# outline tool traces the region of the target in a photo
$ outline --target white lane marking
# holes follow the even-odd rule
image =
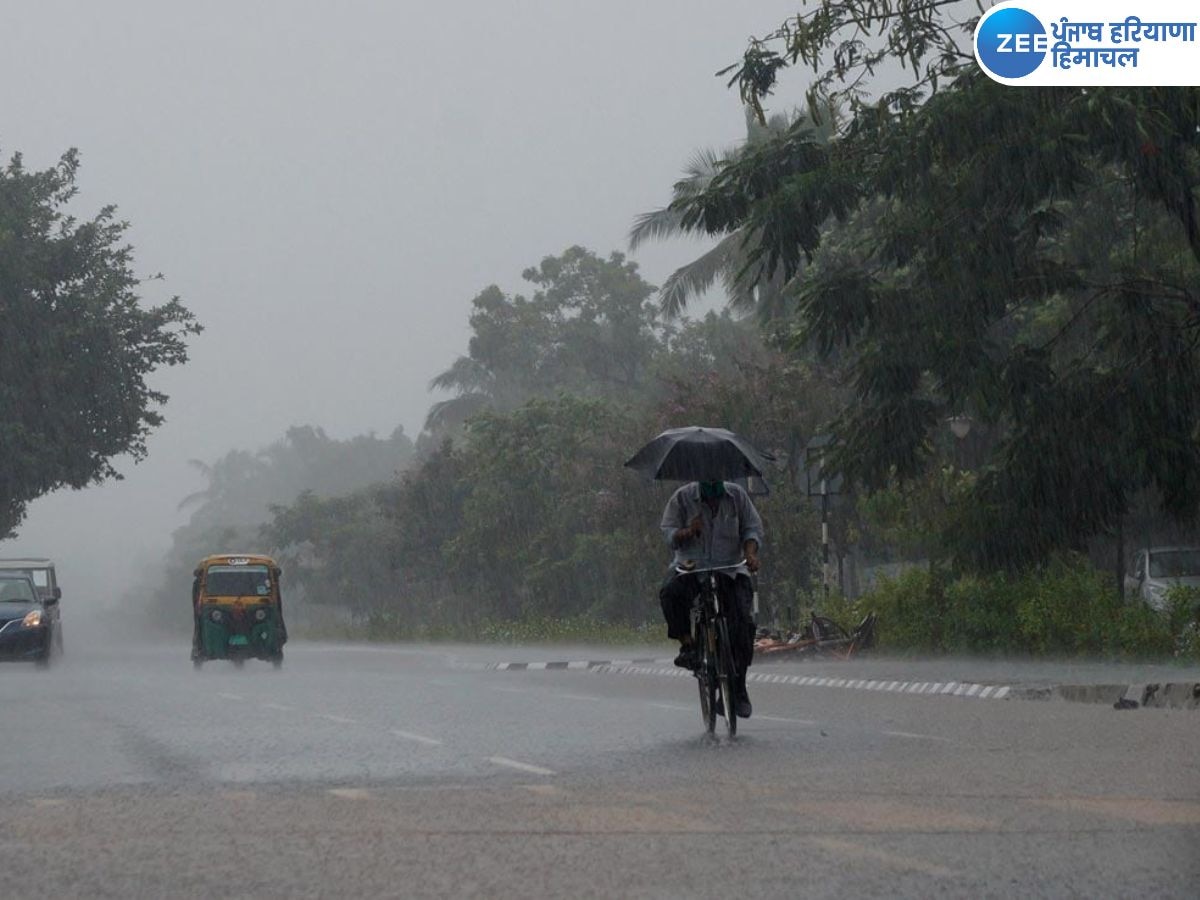
[[[336,788],[326,791],[331,795],[344,799],[359,800],[363,800],[367,799],[371,796],[367,790],[356,788]]]
[[[818,724],[815,720],[796,718],[791,718],[769,715],[764,715],[760,714],[754,718],[770,721],[775,721],[789,723],[800,724],[808,726],[814,726]]]
[[[497,765],[506,767],[533,774],[548,776],[556,774],[553,770],[538,766],[503,757],[495,756],[487,757],[487,761]]]
[[[403,739],[420,743],[432,746],[439,746],[443,744],[441,740],[416,733],[395,729],[391,729],[392,734]]]
[[[562,699],[577,701],[585,701],[600,702],[608,698],[585,695],[562,693],[558,693],[553,695]]]
[[[532,793],[543,796],[559,796],[565,794],[564,790],[558,786],[547,784],[525,784],[519,786]]]
[[[491,690],[508,693],[521,694],[529,693],[529,689],[522,688],[508,687],[492,686]]]
[[[61,806],[65,805],[67,801],[61,798],[33,798],[29,801],[34,807],[44,808]]]
[[[235,694],[227,693],[218,693],[217,696],[223,699],[234,701],[242,701],[246,698],[244,696]]]
[[[681,710],[692,711],[694,707],[675,704],[651,702],[647,704],[653,707],[678,711]]]
[[[528,664],[527,669],[531,671],[538,670],[545,670],[547,666],[547,662],[532,662]]]
[[[260,704],[263,708],[278,711],[293,711],[296,707],[270,702],[263,702]]]
[[[935,877],[952,877],[959,874],[953,870],[919,858],[903,856],[876,849],[849,841],[831,838],[808,838],[809,842],[820,848],[847,858],[876,862],[897,868],[911,870]]]
[[[330,714],[318,714],[321,718],[340,724],[357,724],[359,720]]]
[[[1007,697],[1010,691],[1010,687],[1005,686],[998,689],[993,696],[994,699],[1002,699]]]
[[[981,686],[977,684],[972,684],[969,688],[967,692],[967,696],[974,696],[978,694],[981,690]]]
[[[990,686],[984,688],[979,694],[979,696],[981,699],[989,697],[994,691],[995,687]]]
[[[588,669],[588,661],[570,661],[567,665],[567,669]]]
[[[942,737],[901,731],[882,731],[884,735],[897,737],[945,742],[950,742],[950,739]]]

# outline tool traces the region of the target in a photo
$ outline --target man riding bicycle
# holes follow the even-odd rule
[[[729,613],[734,664],[738,672],[735,711],[739,718],[748,718],[753,710],[746,688],[746,672],[751,663],[754,643],[753,592],[750,575],[759,569],[758,552],[762,542],[763,530],[760,516],[746,491],[734,482],[714,481],[689,482],[674,492],[665,509],[661,524],[664,536],[675,553],[670,574],[660,591],[661,606],[668,626],[668,637],[680,641],[680,652],[674,661],[677,666],[694,669],[698,662],[690,630],[691,604],[699,589],[698,578],[692,573],[678,574],[675,567],[690,567],[698,562],[710,567],[729,566],[718,576],[719,596]]]

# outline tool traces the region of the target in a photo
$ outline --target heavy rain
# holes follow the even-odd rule
[[[1015,88],[972,51],[992,3],[963,0],[767,0],[757,3],[283,2],[182,4],[67,1],[6,9],[0,19],[0,813],[1,897],[1141,897],[1200,895],[1200,88],[1139,81]],[[1096,31],[1137,40],[1144,73],[1159,44],[1194,42],[1189,4],[1155,0]],[[1079,52],[1074,73],[1097,65],[1112,48]]]

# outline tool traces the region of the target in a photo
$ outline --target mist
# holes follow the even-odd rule
[[[206,330],[190,343],[190,363],[152,379],[171,399],[143,464],[117,463],[126,479],[82,491],[59,492],[34,502],[16,539],[0,544],[0,555],[53,555],[70,606],[111,607],[141,574],[158,566],[174,529],[188,519],[178,501],[204,484],[187,460],[212,461],[234,447],[257,451],[295,425],[318,425],[336,439],[403,428],[415,438],[432,399],[426,383],[465,348],[470,299],[488,283],[515,290],[523,268],[574,243],[599,251],[623,249],[633,213],[660,204],[695,147],[732,145],[746,133],[740,100],[713,73],[738,57],[744,39],[794,12],[791,2],[769,2],[741,8],[708,1],[685,4],[416,4],[215,3],[189,8],[147,2],[59,3],[0,13],[0,77],[8,88],[0,151],[24,153],[29,167],[49,166],[69,146],[82,151],[80,210],[116,203],[127,220],[139,270],[166,278],[144,285],[147,303],[181,295]],[[680,242],[648,247],[636,257],[648,282],[659,283],[698,247]],[[802,98],[798,83],[776,98],[778,108]]]

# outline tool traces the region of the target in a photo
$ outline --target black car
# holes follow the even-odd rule
[[[54,597],[39,598],[33,579],[22,573],[0,571],[0,659],[15,660],[32,660],[43,666],[49,665],[53,656],[62,650],[58,600]]]

